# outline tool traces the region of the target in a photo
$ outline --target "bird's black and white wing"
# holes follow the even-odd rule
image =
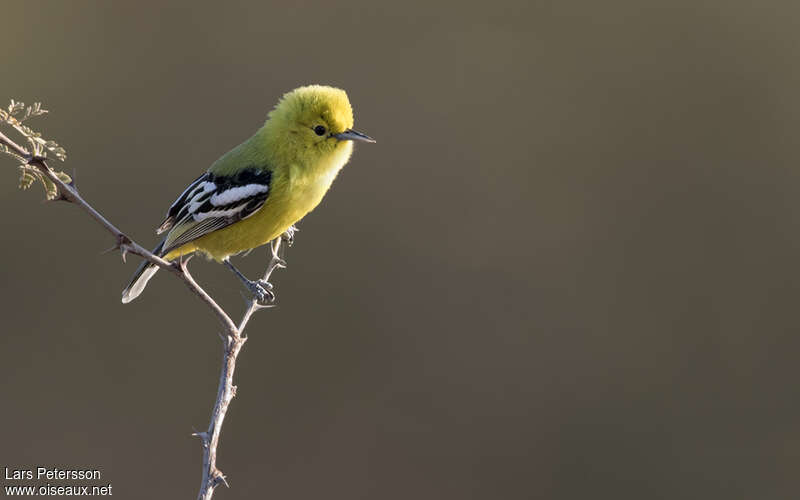
[[[196,179],[171,206],[164,221],[157,230],[158,235],[168,231],[160,254],[164,255],[172,250],[209,233],[227,226],[252,215],[263,206],[269,194],[271,175],[271,170],[251,167],[230,176],[218,175],[208,172]]]

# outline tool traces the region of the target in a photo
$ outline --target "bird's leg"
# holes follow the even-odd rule
[[[273,287],[270,283],[264,280],[258,280],[254,281],[250,280],[242,273],[227,259],[222,262],[237,276],[260,303],[269,302],[273,302],[275,299],[275,295],[272,291]]]

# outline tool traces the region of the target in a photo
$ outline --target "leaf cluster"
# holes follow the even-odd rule
[[[31,165],[31,159],[48,159],[48,152],[61,161],[66,161],[66,151],[54,141],[43,138],[41,133],[34,130],[24,123],[28,119],[48,113],[38,102],[26,107],[23,102],[17,102],[12,99],[7,109],[0,108],[0,122],[12,128],[26,139],[29,149],[24,157],[6,144],[0,144],[0,153],[8,154],[18,161],[20,173],[19,184],[20,189],[29,189],[37,180],[42,183],[47,199],[52,200],[58,197],[58,190],[56,185],[45,177],[37,167]],[[54,173],[66,183],[72,182],[71,176],[61,171]]]

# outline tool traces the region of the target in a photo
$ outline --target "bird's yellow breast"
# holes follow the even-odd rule
[[[268,197],[263,206],[251,216],[226,227],[210,233],[171,251],[164,257],[168,260],[197,251],[201,251],[219,262],[229,256],[263,245],[284,233],[291,225],[295,224],[319,204],[338,173],[349,159],[353,148],[350,141],[344,143],[324,159],[308,164],[290,164],[273,169]]]

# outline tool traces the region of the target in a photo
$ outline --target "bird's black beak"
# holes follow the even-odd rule
[[[333,137],[343,141],[345,140],[360,141],[371,143],[375,143],[376,141],[367,135],[352,129],[348,129],[343,132],[338,134],[334,134]]]

